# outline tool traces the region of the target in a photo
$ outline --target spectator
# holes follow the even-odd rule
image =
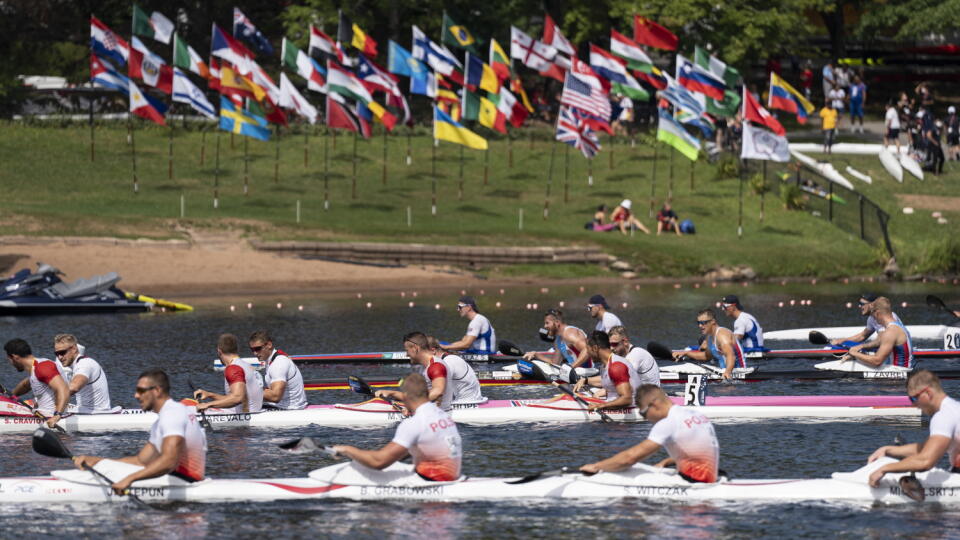
[[[822,82],[824,99],[827,99],[829,93],[833,88],[836,82],[832,62],[828,62],[822,69]]]
[[[606,232],[614,229],[617,225],[613,223],[606,223],[606,214],[607,206],[604,204],[600,204],[597,208],[592,221],[586,223],[584,227],[586,229],[601,232]]]
[[[842,113],[846,99],[846,92],[836,84],[833,89],[829,92],[828,97],[831,103],[832,108],[836,111],[837,115],[835,123],[835,129],[839,130],[839,124],[840,116]]]
[[[664,202],[663,206],[656,216],[657,220],[657,235],[659,235],[663,232],[675,231],[678,236],[683,234],[680,229],[677,214],[673,211],[669,202]]]
[[[620,134],[629,134],[629,126],[634,118],[634,104],[631,98],[625,95],[619,97],[617,104],[619,112],[613,125],[614,131]]]
[[[842,90],[848,93],[850,85],[850,77],[851,73],[850,69],[842,66],[837,66],[834,73],[835,79],[835,84]]]
[[[610,220],[618,226],[622,234],[627,234],[627,227],[637,228],[647,234],[651,233],[631,212],[632,203],[630,199],[624,199],[616,209],[610,214]]]
[[[830,155],[834,137],[834,133],[836,129],[838,115],[838,111],[833,106],[833,102],[828,99],[819,113],[821,120],[821,128],[823,132],[823,152]]]
[[[921,123],[922,135],[924,143],[930,155],[928,160],[932,160],[931,164],[933,173],[938,175],[942,173],[945,157],[940,142],[940,131],[937,127],[937,122],[934,118],[932,112],[918,113],[922,114]]]
[[[890,146],[891,141],[895,142],[897,149],[897,155],[900,156],[900,145],[899,136],[901,125],[897,108],[892,100],[889,100],[887,104],[885,119],[884,147]]]
[[[931,110],[934,103],[932,93],[926,83],[919,83],[915,90],[919,104],[917,105],[925,107],[927,110]]]
[[[948,116],[946,122],[946,128],[948,151],[948,159],[952,160],[956,160],[960,159],[960,116],[957,116],[956,107],[952,105],[948,107]]]
[[[854,76],[853,83],[850,88],[850,104],[851,132],[856,131],[856,123],[859,119],[859,132],[863,134],[863,119],[864,115],[863,110],[866,103],[867,93],[867,87],[859,76]]]
[[[925,146],[923,142],[922,127],[922,122],[925,115],[925,109],[921,106],[914,117],[909,120],[910,131],[911,151],[916,152],[925,152]]]
[[[811,93],[814,76],[812,68],[812,63],[809,59],[805,64],[804,69],[801,74],[801,85],[803,93],[808,100],[811,99]]]

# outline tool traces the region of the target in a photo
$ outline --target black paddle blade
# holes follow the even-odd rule
[[[546,328],[540,328],[538,333],[541,340],[548,343],[554,343],[554,337],[550,336]]]
[[[668,347],[656,341],[649,341],[646,347],[647,351],[653,356],[658,359],[673,360],[672,350]]]
[[[350,387],[353,391],[357,393],[369,395],[373,395],[374,393],[372,389],[367,382],[360,377],[355,375],[350,375],[347,380]]]
[[[566,466],[558,469],[547,471],[543,471],[527,475],[517,480],[504,482],[507,484],[524,484],[543,478],[548,478],[578,471],[578,466],[570,467]]]
[[[524,356],[524,351],[509,341],[503,340],[498,341],[498,351],[502,354],[510,356]]]
[[[815,330],[811,330],[808,336],[810,343],[817,345],[829,345],[830,341],[824,334]]]
[[[926,295],[926,302],[928,306],[935,309],[939,309],[952,314],[953,313],[940,298],[934,295]]]
[[[575,385],[578,381],[580,377],[579,373],[577,373],[576,368],[571,368],[568,375],[568,382]]]
[[[902,493],[911,499],[922,503],[925,499],[925,490],[917,478],[911,475],[912,476],[904,476],[900,478],[899,485]]]
[[[316,440],[311,437],[306,437],[290,441],[278,445],[279,448],[295,453],[310,453],[318,450],[322,450],[323,446],[317,443]]]
[[[44,427],[35,430],[32,437],[32,448],[37,453],[48,457],[69,459],[73,457],[71,453],[53,431]]]

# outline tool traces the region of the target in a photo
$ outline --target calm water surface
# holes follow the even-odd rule
[[[321,501],[256,504],[177,504],[146,511],[131,505],[0,506],[0,524],[21,536],[242,537],[300,538],[305,536],[365,538],[616,537],[682,537],[887,538],[893,536],[960,537],[959,509],[927,504],[897,507],[809,504],[668,504],[635,501],[430,504]],[[52,356],[52,335],[73,332],[107,370],[115,403],[135,408],[132,391],[137,373],[149,367],[162,367],[172,375],[176,397],[188,396],[188,382],[219,389],[221,377],[210,369],[218,334],[231,331],[244,338],[255,329],[269,329],[279,347],[292,354],[400,350],[400,337],[410,330],[422,330],[450,340],[461,337],[467,324],[453,310],[459,292],[409,291],[405,294],[280,297],[233,298],[200,301],[196,313],[0,319],[0,340],[23,336],[40,356]],[[939,294],[949,303],[960,304],[957,289],[935,284],[883,285],[793,285],[673,287],[562,287],[543,292],[539,288],[473,289],[482,311],[490,317],[499,335],[529,349],[541,347],[536,334],[543,310],[564,301],[571,323],[589,330],[593,325],[583,307],[589,295],[602,291],[627,325],[634,343],[656,340],[676,347],[696,343],[695,312],[734,292],[767,329],[861,324],[858,312],[844,306],[864,290],[878,290],[909,306],[895,309],[908,324],[943,324],[944,318],[924,305],[925,294]],[[911,422],[804,423],[767,421],[717,425],[723,467],[739,478],[824,477],[833,471],[857,469],[876,446],[890,443],[897,434],[912,442],[924,439],[927,427]],[[464,472],[468,475],[512,475],[592,461],[644,439],[649,430],[648,424],[592,424],[461,427],[465,447]],[[363,429],[308,428],[279,430],[221,430],[209,435],[208,475],[215,477],[267,477],[302,476],[311,469],[333,463],[325,457],[281,454],[276,444],[307,434],[332,442],[375,448],[391,440],[393,428]],[[783,382],[716,385],[709,390],[714,395],[761,394],[902,394],[901,384],[830,381],[815,383]],[[28,435],[0,435],[0,476],[44,474],[67,463],[32,454]],[[121,455],[137,451],[146,439],[143,433],[74,434],[66,438],[74,453]],[[404,366],[303,366],[304,378],[404,373]],[[490,398],[549,396],[549,388],[484,388]],[[345,391],[310,392],[311,403],[360,401],[360,397]],[[19,376],[8,366],[0,371],[0,381],[10,388]],[[777,361],[772,367],[795,368],[810,361]],[[960,396],[960,384],[947,382],[948,393]],[[812,300],[812,306],[789,306],[790,301]]]

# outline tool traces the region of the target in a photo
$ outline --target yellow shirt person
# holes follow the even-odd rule
[[[825,107],[820,110],[819,115],[822,120],[822,130],[831,130],[836,128],[838,114],[837,110],[830,107]]]

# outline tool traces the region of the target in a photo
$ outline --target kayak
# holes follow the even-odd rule
[[[400,364],[410,362],[406,352],[372,352],[350,353],[331,353],[288,355],[296,363],[343,364],[360,364],[364,363],[385,364]],[[464,354],[458,355],[467,362],[476,363],[512,362],[518,360],[518,356],[498,354]],[[241,357],[241,359],[257,369],[262,369],[263,366],[257,357]],[[213,361],[214,369],[221,372],[224,368],[224,364],[218,358]]]
[[[822,333],[829,339],[836,339],[848,337],[858,333],[864,329],[865,325],[859,326],[791,329],[763,332],[764,340],[808,340],[811,331],[818,331]],[[907,325],[907,329],[913,340],[941,340],[948,332],[958,332],[959,328],[943,325]]]
[[[870,473],[882,465],[893,462],[893,458],[882,458],[851,472],[835,472],[829,478],[807,479],[725,479],[710,484],[687,482],[672,469],[663,469],[639,463],[624,471],[587,476],[577,472],[555,472],[531,477],[464,477],[450,482],[431,482],[420,477],[409,463],[396,463],[383,470],[375,470],[353,462],[340,463],[312,471],[304,478],[258,479],[208,479],[193,483],[167,476],[134,482],[129,492],[146,502],[227,502],[311,499],[454,501],[498,500],[607,499],[634,498],[669,501],[760,501],[774,503],[801,501],[912,503],[898,481],[906,474],[886,474],[876,489],[867,484]],[[0,478],[0,504],[56,503],[102,503],[127,501],[129,497],[113,495],[106,482],[89,472],[74,469],[52,471],[49,476]],[[960,503],[960,475],[936,468],[916,475],[927,502]],[[94,467],[107,478],[119,480],[140,467],[112,460],[103,460]]]

